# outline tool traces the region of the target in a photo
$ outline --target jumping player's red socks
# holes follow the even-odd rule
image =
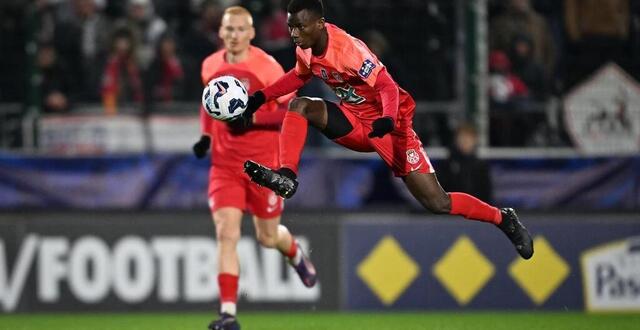
[[[228,273],[222,273],[218,275],[218,281],[220,292],[220,302],[225,303],[229,302],[234,304],[237,302],[238,288],[238,281],[239,277],[237,275],[233,275]]]
[[[461,215],[468,219],[489,222],[497,225],[502,222],[502,216],[500,210],[466,193],[453,192],[449,194],[451,201],[451,207],[450,214],[455,215]]]
[[[292,259],[296,256],[298,248],[294,238],[292,235],[292,240],[291,245],[289,248],[288,252],[286,253],[286,257],[290,258],[288,259]]]
[[[281,167],[289,168],[297,174],[300,157],[305,144],[308,126],[307,120],[300,114],[294,111],[287,111],[283,121],[279,142],[280,154],[280,163]]]

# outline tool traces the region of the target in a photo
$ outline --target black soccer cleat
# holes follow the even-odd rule
[[[250,177],[252,181],[273,191],[278,195],[285,198],[291,198],[296,192],[298,185],[297,180],[289,177],[277,171],[268,168],[253,161],[249,160],[244,163],[244,172]]]
[[[237,320],[235,316],[227,313],[221,313],[219,319],[213,321],[209,324],[208,329],[213,330],[240,330],[240,325]]]
[[[501,229],[514,245],[517,251],[523,259],[530,259],[534,252],[533,245],[533,241],[528,231],[519,220],[514,209],[510,208],[503,208],[499,210],[502,214],[502,222],[497,227]]]

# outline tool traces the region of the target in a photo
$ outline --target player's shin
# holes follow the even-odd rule
[[[308,123],[306,118],[300,114],[294,111],[288,111],[285,116],[282,127],[279,141],[280,155],[280,163],[281,167],[291,169],[294,173],[298,173],[298,165],[304,146],[306,139],[308,127]]]

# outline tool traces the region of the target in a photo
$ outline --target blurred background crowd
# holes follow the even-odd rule
[[[254,43],[271,54],[288,70],[294,66],[294,51],[286,26],[286,0],[200,0],[178,1],[146,0],[4,0],[0,5],[0,101],[5,125],[0,126],[3,147],[19,147],[23,144],[19,118],[27,115],[93,113],[130,113],[146,115],[156,113],[196,113],[202,87],[199,74],[201,61],[221,46],[217,33],[222,12],[227,6],[239,4],[249,9],[254,15],[257,36]],[[614,62],[636,79],[640,79],[640,0],[490,0],[488,4],[488,82],[486,88],[489,100],[489,146],[571,146],[563,126],[559,99],[605,63]],[[460,104],[466,79],[473,79],[464,74],[465,15],[461,1],[439,0],[359,0],[349,1],[325,0],[327,19],[365,41],[387,66],[395,79],[417,99],[416,129],[427,145],[438,146],[452,144],[455,127],[466,118]],[[330,97],[330,91],[319,84],[312,84],[302,93]],[[14,118],[15,126],[7,125]]]

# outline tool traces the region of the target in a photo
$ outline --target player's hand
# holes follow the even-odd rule
[[[368,135],[369,138],[373,138],[375,137],[380,138],[389,133],[393,131],[394,127],[394,120],[390,117],[381,117],[372,122],[372,131]]]
[[[251,116],[258,110],[258,108],[264,104],[266,100],[266,98],[263,92],[259,90],[260,91],[257,91],[252,95],[248,97],[247,110],[246,108],[245,113],[248,113],[250,117]]]
[[[242,133],[253,125],[253,113],[249,113],[248,109],[241,115],[236,117],[232,120],[227,122],[227,124],[231,130],[233,134],[238,134]]]
[[[194,144],[192,148],[195,156],[196,156],[196,158],[200,159],[206,156],[206,154],[210,147],[210,144],[211,140],[209,136],[203,135],[202,135],[199,141]]]
[[[243,114],[226,123],[228,124],[233,134],[240,134],[253,125],[253,114],[265,103],[266,97],[262,91],[257,91],[252,95],[248,97],[247,107],[243,113]]]

